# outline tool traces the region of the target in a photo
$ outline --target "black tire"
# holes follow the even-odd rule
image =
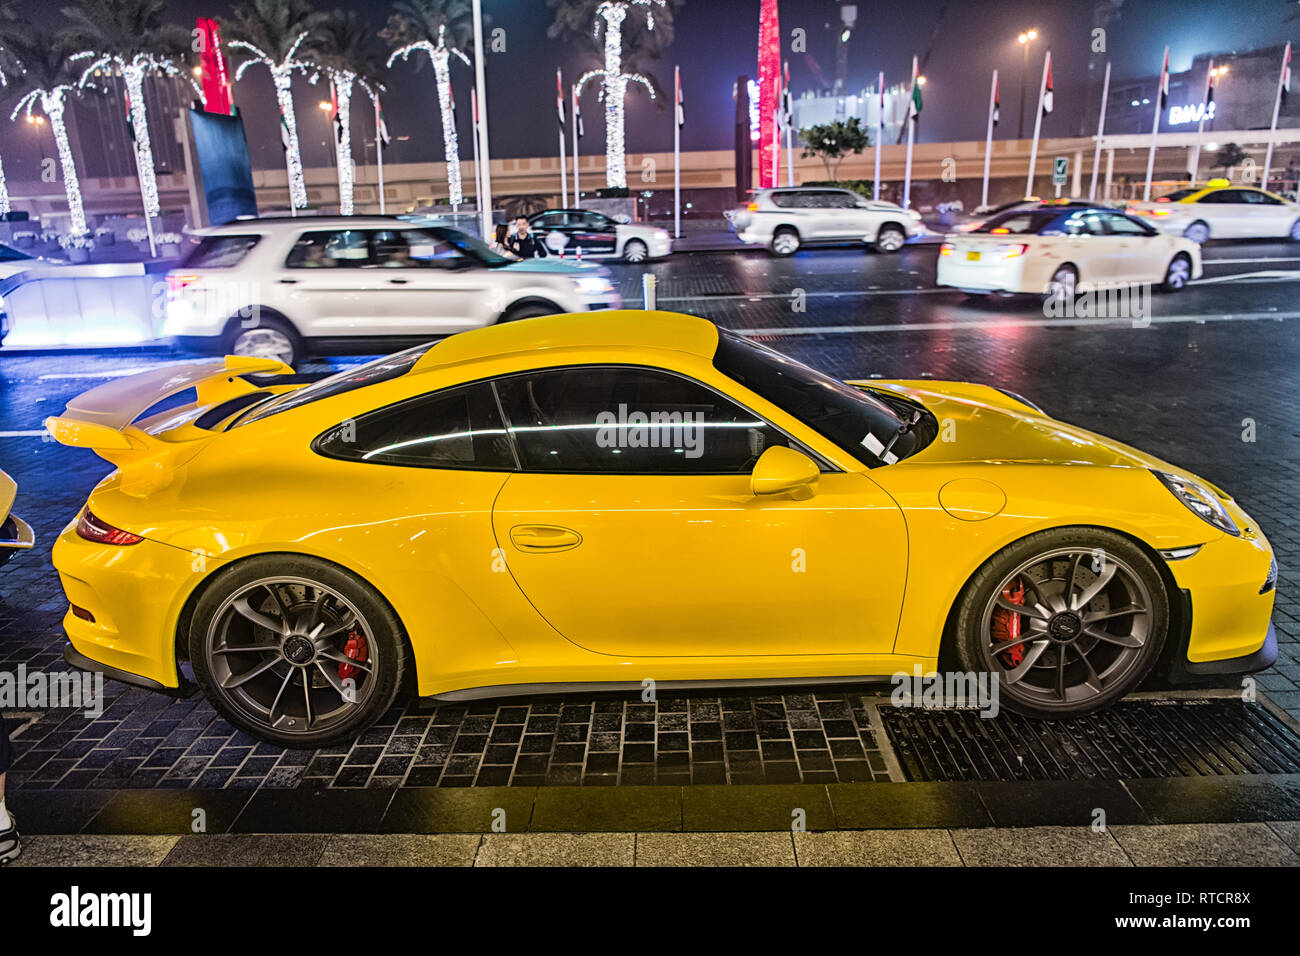
[[[878,231],[874,245],[876,251],[886,254],[895,254],[900,251],[906,241],[906,233],[903,228],[895,224],[885,224]]]
[[[1210,238],[1210,228],[1208,224],[1202,220],[1197,220],[1185,228],[1183,236],[1201,245]]]
[[[790,226],[780,226],[774,232],[769,247],[772,254],[781,257],[789,257],[798,251],[801,245],[801,239],[797,230]]]
[[[1165,276],[1160,289],[1166,293],[1175,293],[1183,290],[1191,280],[1192,261],[1186,253],[1178,253],[1171,261],[1167,268]]]
[[[649,252],[647,244],[641,240],[637,239],[630,239],[624,244],[623,253],[623,260],[629,263],[639,263],[645,261],[649,258]]]
[[[303,340],[291,323],[280,315],[264,310],[260,310],[247,317],[233,316],[227,324],[223,342],[224,354],[258,355],[264,357],[275,357],[292,367],[305,356]],[[265,343],[283,342],[287,351],[271,348],[249,347],[249,339],[260,339]]]
[[[1090,527],[1068,527],[1036,533],[1004,547],[985,562],[967,584],[958,600],[951,636],[960,667],[967,672],[990,673],[999,679],[999,705],[1031,717],[1064,718],[1104,708],[1138,687],[1158,661],[1166,639],[1170,612],[1166,584],[1151,557],[1131,539],[1110,530]],[[1026,612],[1020,615],[1021,659],[990,629],[991,615],[1007,612],[994,603],[1008,581],[1022,582]],[[1081,620],[1074,625],[1067,619],[1074,613],[1062,598],[1077,586],[1081,597],[1109,572],[1099,592],[1076,609]],[[1126,613],[1113,603],[1126,596],[1144,611]],[[1041,604],[1051,616],[1039,625],[1035,604]],[[1112,611],[1121,612],[1105,620],[1085,620]],[[1097,640],[1092,633],[1105,632],[1110,640]],[[1065,683],[1066,693],[1058,698],[1058,682]],[[1022,637],[1026,634],[1043,634],[1042,638]],[[1046,555],[1042,566],[1034,561]]]
[[[247,559],[217,573],[204,587],[191,617],[187,642],[195,679],[216,709],[234,725],[259,738],[290,748],[315,748],[354,739],[392,706],[412,666],[411,652],[402,625],[389,605],[371,586],[335,564],[311,557],[293,554],[270,554]],[[366,658],[373,670],[353,668],[351,689],[341,671],[338,642],[359,632],[365,636]],[[320,634],[308,663],[290,661],[305,635]],[[328,603],[308,617],[321,595],[332,592],[339,600],[335,607],[351,613],[356,625],[346,630],[349,613],[338,614]],[[236,610],[239,600],[269,625],[292,620],[292,630],[273,630]],[[310,624],[323,621],[330,627],[309,629]],[[248,673],[268,663],[267,668],[250,678]],[[280,582],[273,593],[264,581]],[[309,674],[314,686],[306,685],[302,675]],[[311,711],[304,704],[304,698],[314,699]],[[330,667],[340,677],[337,683],[330,677]],[[275,648],[264,653],[253,648]],[[288,643],[298,636],[297,647]]]
[[[551,303],[532,301],[513,306],[507,309],[498,320],[499,324],[530,318],[560,314],[562,311],[560,307]]]
[[[1300,242],[1300,218],[1289,228],[1288,239],[1295,242]]]
[[[1067,299],[1072,300],[1077,296],[1077,288],[1079,276],[1077,268],[1068,263],[1058,267],[1049,281],[1049,288],[1044,297],[1044,302],[1057,301],[1064,303]]]

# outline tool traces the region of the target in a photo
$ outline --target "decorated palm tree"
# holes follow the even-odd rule
[[[145,96],[145,79],[152,75],[177,76],[182,72],[177,64],[186,49],[189,33],[179,25],[163,23],[165,0],[78,0],[77,4],[63,10],[70,24],[66,34],[68,45],[82,48],[69,58],[83,66],[82,87],[100,73],[120,73],[125,87],[126,105],[146,218],[151,219],[161,214]]]
[[[428,56],[433,66],[441,118],[450,203],[455,207],[463,201],[463,196],[454,100],[451,87],[450,65],[453,55],[468,65],[470,61],[463,51],[473,39],[472,5],[464,0],[400,0],[395,6],[387,26],[380,35],[395,49],[388,61],[389,68],[398,57],[406,61],[412,54],[422,52]]]
[[[355,13],[336,10],[321,20],[314,33],[318,41],[311,57],[332,86],[335,128],[334,133],[336,161],[339,183],[339,212],[350,216],[354,210],[354,168],[351,145],[350,110],[353,87],[358,83],[367,91],[379,88],[382,63],[376,54],[371,32]]]
[[[68,136],[65,115],[69,97],[80,93],[80,72],[68,58],[69,50],[63,38],[41,31],[32,31],[25,34],[11,35],[6,39],[6,49],[18,67],[18,76],[14,82],[20,88],[21,95],[10,116],[12,122],[23,112],[31,119],[37,110],[48,119],[55,141],[70,214],[70,234],[76,238],[87,234],[87,225],[76,165]]]
[[[229,39],[226,46],[242,60],[234,73],[237,82],[251,65],[257,64],[266,67],[273,80],[280,112],[282,137],[285,149],[291,209],[306,208],[307,198],[292,92],[292,79],[295,72],[310,76],[315,72],[307,57],[310,49],[307,44],[311,31],[321,22],[321,15],[313,10],[307,0],[250,0],[235,8],[232,19],[223,23],[223,32]]]
[[[589,81],[600,81],[598,98],[604,107],[606,130],[606,166],[607,188],[627,188],[625,153],[625,99],[629,83],[642,84],[654,100],[657,84],[652,77],[638,71],[642,59],[656,58],[673,37],[673,10],[681,4],[679,0],[548,0],[548,6],[555,10],[555,18],[548,31],[551,38],[577,37],[594,46],[602,59],[602,67],[583,74],[577,82],[579,96]]]

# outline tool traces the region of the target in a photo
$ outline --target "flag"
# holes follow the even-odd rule
[[[992,124],[995,128],[998,125],[1000,117],[1000,96],[999,81],[995,75],[994,81],[992,119]]]
[[[1051,67],[1050,52],[1047,58],[1046,74],[1044,90],[1042,102],[1042,110],[1044,114],[1049,114],[1053,111],[1054,103],[1053,80]]]
[[[675,117],[677,125],[680,127],[684,125],[684,99],[679,68],[675,68]]]
[[[132,143],[136,143],[136,138],[132,114],[132,105],[129,92],[124,93],[125,107],[125,116],[128,134]]]
[[[1285,106],[1290,89],[1291,81],[1291,45],[1288,41],[1285,50],[1280,90],[1280,103]]]
[[[573,113],[576,130],[576,134],[579,139],[583,138],[585,134],[583,123],[580,110],[580,103],[576,86],[573,89]]]
[[[291,141],[289,130],[284,114],[280,114],[280,129],[282,141],[282,147],[286,152],[290,149]]]
[[[913,76],[911,101],[909,109],[909,118],[913,120],[917,120],[922,110],[922,92],[916,76]]]
[[[559,127],[562,132],[566,125],[566,118],[563,89],[562,85],[561,70],[557,67],[556,76],[556,105]]]
[[[476,87],[471,87],[471,111],[472,128],[477,138],[479,122],[479,114]]]
[[[391,141],[390,135],[383,117],[382,106],[377,96],[375,102],[377,137],[381,148],[389,145]]]
[[[1165,50],[1160,79],[1158,103],[1158,110],[1163,111],[1167,105],[1169,89],[1169,52],[1167,47]]]
[[[1214,81],[1215,69],[1212,59],[1207,66],[1207,83],[1204,101],[1205,108],[1208,110],[1209,106],[1213,103],[1214,91]]]
[[[790,85],[790,81],[788,61],[784,63],[784,71],[781,103],[782,101],[782,124],[788,128],[792,128],[793,122],[793,106]]]
[[[330,84],[331,96],[331,104],[329,114],[335,133],[337,142],[341,144],[344,138],[344,131],[341,119],[337,88],[332,80]]]

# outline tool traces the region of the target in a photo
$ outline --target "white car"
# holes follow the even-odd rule
[[[1300,205],[1259,188],[1232,185],[1226,180],[1212,180],[1208,186],[1183,189],[1149,202],[1128,203],[1128,209],[1163,232],[1184,236],[1198,243],[1212,239],[1284,238],[1300,242]]]
[[[628,223],[621,223],[599,212],[580,209],[553,209],[530,216],[530,227],[552,250],[561,249],[566,257],[575,257],[580,249],[583,258],[613,258],[632,263],[668,256],[672,250],[672,241],[668,232],[660,228]]]
[[[499,255],[476,238],[446,227],[420,226],[388,217],[313,217],[240,220],[200,232],[195,246],[168,276],[168,294],[163,333],[186,349],[212,354],[236,354],[269,357],[291,364],[308,353],[358,352],[379,343],[385,350],[499,322],[549,314],[621,308],[622,301],[603,266],[554,259],[514,260]]]
[[[977,295],[996,293],[1044,294],[1060,298],[1072,297],[1076,292],[1138,284],[1158,284],[1166,291],[1177,291],[1202,274],[1200,247],[1188,239],[1164,234],[1116,209],[1083,203],[1064,205],[1046,203],[1030,209],[1012,209],[988,220],[973,232],[947,236],[940,248],[936,283]]]
[[[871,201],[847,189],[815,187],[791,187],[759,190],[747,205],[734,211],[729,217],[739,239],[745,243],[766,246],[776,256],[789,256],[808,244],[858,242],[870,244],[880,252],[896,253],[907,240],[923,233],[920,213],[890,203]]]

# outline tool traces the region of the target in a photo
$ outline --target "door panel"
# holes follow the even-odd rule
[[[493,507],[493,527],[511,574],[538,612],[567,639],[588,650],[619,656],[728,656],[890,653],[894,644],[907,567],[906,531],[900,509],[864,474],[822,474],[816,496],[805,501],[752,496],[747,475],[592,475],[519,473],[511,475]],[[550,533],[560,546],[545,547]]]

